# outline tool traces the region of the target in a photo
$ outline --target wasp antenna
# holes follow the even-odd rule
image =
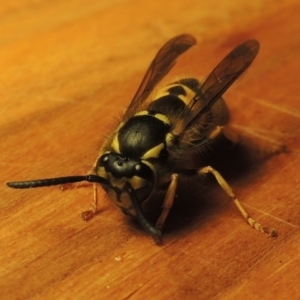
[[[6,183],[9,187],[17,189],[22,189],[33,188],[49,186],[56,185],[79,182],[86,180],[88,176],[69,176],[65,177],[61,177],[45,179],[33,180],[28,181],[8,182]]]
[[[84,180],[88,181],[89,182],[97,183],[106,185],[110,185],[109,184],[108,180],[102,177],[95,175],[87,175]]]
[[[135,193],[133,189],[129,183],[127,183],[125,187],[126,192],[128,193],[131,198],[133,205],[136,211],[138,221],[139,221],[142,226],[147,232],[153,236],[158,238],[162,236],[162,232],[154,227],[146,218],[140,206],[139,202]]]
[[[107,180],[104,178],[100,177],[96,175],[87,175],[85,176],[70,176],[53,178],[24,181],[12,182],[8,182],[6,183],[9,187],[17,189],[22,189],[33,188],[50,186],[57,185],[72,183],[74,183],[84,181],[92,182],[102,184],[108,184]]]

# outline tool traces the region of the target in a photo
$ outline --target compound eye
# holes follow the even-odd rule
[[[97,163],[97,166],[105,166],[109,160],[109,154],[103,154],[99,159]]]
[[[143,165],[142,163],[139,163],[135,165],[135,173],[136,175],[140,175]]]
[[[135,175],[144,179],[150,182],[154,181],[154,175],[152,170],[149,166],[144,163],[140,162],[135,165]]]

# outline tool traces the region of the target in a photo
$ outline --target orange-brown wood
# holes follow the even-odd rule
[[[0,13],[0,132],[1,173],[0,182],[0,299],[280,299],[300,299],[299,241],[300,235],[299,151],[300,145],[300,55],[300,2],[295,0],[281,1],[201,1],[197,0],[173,1],[87,1],[79,0],[55,1],[33,1],[18,0],[1,4]],[[221,59],[237,44],[249,38],[257,38],[261,44],[261,50],[251,69],[224,95],[232,116],[231,123],[238,133],[260,146],[262,158],[250,168],[227,179],[242,203],[257,221],[277,229],[279,237],[271,238],[250,228],[216,183],[191,195],[181,189],[181,198],[167,220],[163,246],[157,246],[146,234],[108,201],[103,192],[99,194],[100,211],[90,222],[84,222],[79,214],[88,208],[93,196],[93,188],[80,188],[63,192],[57,187],[26,190],[13,190],[5,186],[6,181],[33,179],[86,173],[96,159],[99,147],[130,101],[151,60],[162,44],[172,37],[182,33],[194,34],[199,44],[182,57],[168,78],[179,76],[196,76],[203,79]],[[288,150],[269,157],[267,153],[284,144]],[[237,164],[234,159],[231,163],[233,169]],[[191,183],[187,190],[194,189]]]

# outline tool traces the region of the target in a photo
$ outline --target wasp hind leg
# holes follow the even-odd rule
[[[200,175],[210,173],[214,176],[219,184],[226,193],[234,202],[240,212],[250,226],[261,232],[268,234],[268,235],[273,237],[277,235],[276,231],[272,228],[266,227],[257,222],[252,218],[249,215],[244,208],[240,202],[236,197],[236,196],[231,188],[225,180],[218,171],[217,171],[210,166],[208,166],[198,170],[198,174]]]
[[[162,231],[163,226],[169,214],[171,208],[172,208],[176,191],[178,183],[178,174],[172,174],[171,179],[171,181],[166,193],[163,204],[163,209],[161,214],[156,223],[155,228],[160,231]],[[154,237],[155,242],[160,245],[161,241],[160,237]]]
[[[216,126],[210,134],[209,133],[208,139],[210,139],[212,140],[216,138],[222,134],[235,145],[236,144],[240,141],[240,136],[230,128],[227,126]]]
[[[94,216],[97,210],[98,203],[97,186],[96,184],[93,184],[93,201],[89,210],[82,212],[82,218],[86,221],[87,221],[91,220]]]

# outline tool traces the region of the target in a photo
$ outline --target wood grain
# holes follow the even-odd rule
[[[225,1],[221,2],[188,0],[184,1],[147,1],[118,0],[109,2],[76,0],[50,1],[18,0],[1,4],[0,12],[0,106],[0,151],[1,155],[0,196],[1,217],[0,222],[0,299],[250,299],[300,299],[299,275],[300,198],[299,189],[300,107],[299,94],[300,44],[299,1]],[[253,37],[261,42],[261,50],[251,69],[224,95],[232,116],[231,125],[243,136],[248,137],[263,149],[261,159],[250,168],[228,179],[239,198],[255,219],[278,230],[278,237],[272,239],[251,229],[243,220],[233,205],[216,185],[210,184],[192,199],[184,199],[185,191],[181,191],[181,202],[177,204],[167,222],[163,245],[159,247],[133,222],[129,220],[100,193],[101,207],[98,215],[88,223],[81,220],[80,212],[88,208],[92,197],[92,188],[78,189],[63,192],[57,187],[27,190],[15,190],[5,187],[7,181],[80,174],[85,174],[94,162],[100,145],[128,104],[151,60],[160,46],[170,38],[180,33],[192,33],[197,39],[199,45],[183,56],[167,79],[182,75],[204,78],[221,59],[238,43]],[[285,145],[288,151],[268,157],[267,153],[279,145]]]

